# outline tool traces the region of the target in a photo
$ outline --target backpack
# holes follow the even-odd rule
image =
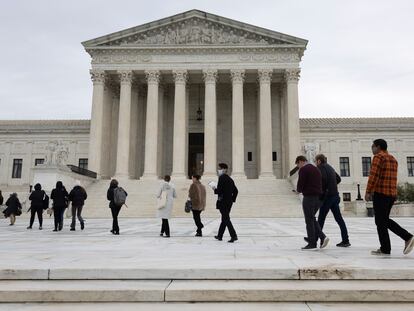
[[[126,202],[127,193],[125,191],[122,187],[118,187],[114,189],[114,204],[117,206],[123,206]]]

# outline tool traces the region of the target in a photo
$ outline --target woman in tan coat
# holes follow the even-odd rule
[[[196,236],[202,237],[202,228],[204,227],[201,221],[200,216],[201,212],[204,211],[206,204],[206,190],[204,185],[202,185],[200,181],[201,177],[200,175],[193,175],[192,178],[193,183],[191,185],[189,189],[189,200],[191,200],[192,208],[193,218],[197,227]]]

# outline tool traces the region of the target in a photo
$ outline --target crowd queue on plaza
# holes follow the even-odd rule
[[[323,229],[327,214],[331,211],[341,231],[341,242],[335,245],[339,247],[351,247],[347,227],[340,210],[340,200],[338,188],[341,179],[333,167],[327,163],[327,158],[322,154],[318,154],[314,160],[316,165],[309,162],[307,158],[301,155],[296,158],[296,165],[298,169],[298,179],[296,192],[303,194],[302,207],[306,225],[307,236],[303,238],[308,244],[301,249],[308,251],[322,249],[328,246],[329,238],[324,234]],[[403,253],[408,254],[414,249],[414,236],[390,218],[390,212],[397,197],[397,178],[398,164],[396,160],[387,150],[387,142],[382,139],[376,139],[372,145],[373,159],[365,196],[365,201],[372,201],[375,215],[375,222],[381,248],[371,251],[372,255],[388,256],[391,252],[391,246],[388,229],[405,241]],[[78,181],[69,194],[60,180],[49,196],[53,206],[49,208],[49,197],[38,182],[29,196],[30,204],[30,221],[27,229],[32,229],[36,215],[39,223],[39,230],[42,230],[43,218],[44,211],[54,215],[54,232],[62,230],[65,211],[71,204],[72,221],[70,227],[71,232],[76,230],[76,217],[79,221],[81,230],[85,229],[85,222],[82,216],[82,211],[87,195],[86,191]],[[217,233],[214,237],[217,241],[222,241],[226,228],[230,235],[229,244],[237,241],[238,237],[230,218],[230,213],[238,195],[238,190],[233,180],[228,174],[228,165],[221,162],[218,166],[218,183],[211,182],[209,185],[217,196],[216,207],[221,215],[221,222]],[[171,218],[176,192],[170,176],[166,175],[156,195],[157,216],[162,220],[161,225],[160,236],[170,238],[170,232],[169,219]],[[187,201],[185,205],[185,212],[192,212],[196,228],[195,236],[202,237],[202,230],[204,226],[201,220],[201,214],[206,208],[206,187],[200,182],[201,175],[193,175]],[[116,179],[111,179],[107,194],[107,198],[113,219],[111,233],[115,235],[120,235],[118,219],[122,206],[126,205],[127,193],[119,184]],[[10,219],[10,225],[15,225],[16,217],[22,214],[22,206],[16,193],[12,193],[5,203],[6,207],[3,212],[5,217]],[[4,200],[0,190],[0,206]],[[316,215],[319,210],[317,220]]]

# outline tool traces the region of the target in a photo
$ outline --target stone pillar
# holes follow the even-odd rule
[[[105,81],[106,76],[105,71],[101,70],[91,70],[90,72],[93,83],[92,107],[91,118],[90,132],[89,151],[89,155],[88,164],[89,170],[93,171],[97,173],[99,179],[101,174],[102,158],[102,137],[104,103]]]
[[[298,83],[300,75],[300,69],[286,69],[285,72],[286,88],[287,98],[286,109],[287,131],[287,137],[286,137],[288,152],[288,166],[293,168],[296,157],[301,154],[300,139],[299,109],[298,98]]]
[[[258,71],[260,92],[259,97],[259,147],[260,151],[259,168],[259,178],[274,178],[272,158],[272,125],[271,102],[271,83],[272,69],[262,69]]]
[[[216,172],[217,166],[217,117],[216,96],[216,92],[217,70],[212,69],[208,69],[203,71],[203,76],[205,83],[205,117],[204,144],[204,169],[203,176],[211,178],[217,176]]]
[[[120,97],[119,108],[118,129],[117,150],[116,171],[115,175],[119,178],[129,178],[129,167],[130,145],[131,106],[131,95],[132,75],[132,71],[119,71],[120,85]]]
[[[186,155],[187,151],[186,146],[187,129],[186,118],[186,92],[187,70],[175,70],[173,73],[175,84],[174,107],[173,151],[173,159],[172,176],[176,179],[186,179],[186,170],[185,172],[186,164]]]
[[[245,136],[244,129],[244,109],[243,86],[245,71],[243,70],[231,70],[232,88],[232,176],[236,178],[246,178],[244,166],[245,163],[244,158],[245,158],[244,141]]]
[[[145,147],[145,154],[143,179],[157,179],[158,163],[158,139],[159,105],[159,90],[160,74],[158,70],[149,70],[145,72],[148,86],[147,97],[146,124]]]

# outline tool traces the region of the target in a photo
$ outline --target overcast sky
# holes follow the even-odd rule
[[[358,0],[338,1],[330,0],[283,0],[257,1],[234,0],[130,0],[73,0],[69,1],[45,0],[28,1],[16,0],[0,0],[0,119],[90,119],[92,84],[89,76],[90,58],[81,45],[82,41],[193,9],[201,10],[309,40],[309,44],[302,61],[302,70],[300,82],[300,117],[327,117],[414,116],[414,1],[394,0]]]

